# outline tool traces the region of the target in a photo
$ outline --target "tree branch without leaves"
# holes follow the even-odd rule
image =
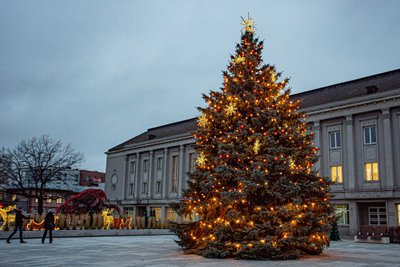
[[[6,191],[12,188],[14,193],[28,198],[33,197],[38,198],[39,206],[47,196],[47,192],[46,188],[51,182],[60,181],[65,183],[67,182],[61,174],[65,171],[83,162],[83,154],[75,151],[70,145],[63,146],[62,142],[53,140],[47,136],[41,136],[22,141],[13,149],[3,147],[0,151],[0,191]]]

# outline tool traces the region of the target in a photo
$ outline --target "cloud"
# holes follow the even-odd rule
[[[44,134],[63,140],[85,154],[86,160],[83,168],[105,170],[105,158],[104,151],[151,127],[197,116],[196,106],[203,105],[201,94],[219,88],[222,83],[221,70],[225,70],[229,60],[229,55],[234,53],[235,43],[240,41],[240,16],[246,16],[248,11],[256,18],[258,36],[265,41],[264,62],[275,64],[287,76],[291,77],[292,92],[298,92],[398,68],[400,39],[398,9],[398,1],[386,1],[384,6],[372,1],[338,1],[332,2],[310,1],[251,1],[138,1],[122,2],[98,1],[95,6],[91,2],[73,1],[64,2],[58,1],[34,2],[28,1],[4,2],[0,11],[0,97],[0,146],[13,147],[22,139]]]

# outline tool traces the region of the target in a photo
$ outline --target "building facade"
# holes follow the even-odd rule
[[[105,173],[103,172],[94,171],[84,170],[80,170],[79,173],[79,177],[80,177],[79,181],[79,185],[81,186],[96,187],[101,187],[101,185],[105,183]]]
[[[3,203],[4,201],[4,206],[13,205],[17,205],[17,207],[20,207],[25,211],[30,214],[34,214],[38,213],[38,199],[33,197],[29,198],[15,194],[11,188],[4,196]],[[73,191],[72,189],[57,188],[46,189],[48,197],[44,200],[43,205],[43,209],[46,211],[50,209],[54,211],[62,204],[68,199],[78,193]],[[32,190],[33,194],[34,192],[33,188]]]
[[[46,184],[46,198],[43,203],[44,210],[52,209],[56,209],[68,199],[73,196],[90,187],[98,187],[104,190],[105,173],[94,171],[83,170],[68,168],[62,172],[50,182]],[[38,209],[38,199],[34,197],[26,197],[19,195],[21,189],[10,187],[0,197],[0,205],[17,205],[17,207],[21,207],[29,213],[37,213]],[[25,187],[26,191],[30,191],[33,196],[36,189],[34,187],[30,188],[26,185]]]
[[[313,167],[323,176],[330,177],[333,183],[330,191],[332,195],[331,201],[339,218],[340,232],[345,235],[354,235],[362,225],[396,226],[400,223],[400,69],[292,95],[291,100],[301,99],[301,111],[305,111],[307,121],[311,131],[315,133],[315,145],[318,149],[319,162]],[[176,214],[168,207],[169,203],[179,200],[187,185],[188,175],[194,165],[196,154],[193,148],[195,141],[192,135],[197,126],[196,118],[149,129],[143,133],[107,151],[106,191],[111,203],[118,204],[131,214],[142,215],[145,210],[155,209],[158,218],[178,219]]]

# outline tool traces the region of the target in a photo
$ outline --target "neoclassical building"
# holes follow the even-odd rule
[[[301,110],[305,112],[310,129],[315,132],[315,146],[319,147],[319,161],[315,167],[322,176],[330,176],[333,182],[331,189],[331,201],[339,217],[340,232],[345,235],[355,234],[362,225],[400,226],[400,69],[387,72],[291,95],[292,100],[302,99]],[[193,166],[196,156],[193,146],[195,142],[192,133],[197,127],[195,118],[149,129],[145,132],[112,148],[107,151],[106,184],[106,192],[111,202],[119,205],[130,214],[142,215],[145,209],[155,209],[158,218],[177,219],[176,214],[168,208],[168,204],[181,198],[182,190],[187,186],[188,174]]]

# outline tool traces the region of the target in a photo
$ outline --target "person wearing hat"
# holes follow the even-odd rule
[[[45,217],[44,224],[44,230],[45,228],[42,238],[42,242],[43,244],[46,238],[47,232],[49,232],[49,243],[52,243],[52,231],[54,227],[55,223],[54,222],[54,216],[52,211],[50,208],[47,213]]]
[[[22,213],[22,208],[20,207],[16,210],[15,221],[15,228],[14,230],[9,237],[8,237],[6,242],[10,244],[10,240],[12,237],[18,230],[19,228],[20,234],[20,243],[26,243],[23,239],[23,219],[29,219],[29,217],[24,216]]]

